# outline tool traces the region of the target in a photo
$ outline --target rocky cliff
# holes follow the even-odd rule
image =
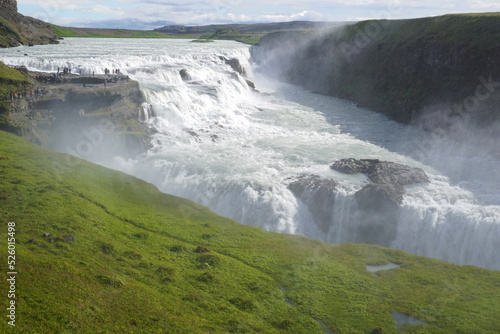
[[[284,32],[271,34],[262,39],[259,47],[254,50],[254,57],[266,70],[277,70],[284,79],[321,93],[353,100],[359,104],[383,113],[400,122],[407,123],[419,122],[427,129],[449,129],[458,122],[465,122],[476,127],[484,127],[500,121],[499,93],[500,81],[500,13],[471,15],[450,15],[439,17],[410,20],[383,20],[365,21],[333,31],[317,33],[303,32]]]
[[[17,12],[18,10],[17,5],[17,1],[15,0],[0,0],[0,11],[13,12]]]
[[[389,247],[396,237],[398,222],[400,214],[400,208],[405,192],[405,187],[414,184],[424,184],[431,181],[423,170],[391,162],[382,161],[375,159],[364,159],[358,160],[350,158],[337,161],[329,167],[334,170],[346,174],[365,174],[370,181],[363,188],[356,192],[355,199],[358,207],[352,218],[358,222],[346,227],[355,238],[356,243],[376,244]],[[338,184],[330,179],[324,179],[316,175],[301,175],[295,180],[291,179],[288,187],[296,197],[302,201],[309,209],[316,225],[325,234],[332,230],[334,215],[334,206],[343,204],[335,203],[338,192]]]
[[[0,47],[12,47],[22,45],[49,44],[57,44],[58,37],[50,24],[37,19],[24,16],[17,11],[17,1],[13,0],[0,0]]]
[[[22,92],[10,93],[5,97],[8,110],[6,120],[0,123],[0,128],[17,134],[32,142],[51,149],[94,161],[113,155],[119,155],[125,157],[134,156],[145,151],[149,144],[147,128],[144,122],[149,116],[149,111],[144,102],[138,83],[120,75],[106,75],[84,76],[68,74],[58,76],[48,73],[30,72],[28,76],[33,85]]]

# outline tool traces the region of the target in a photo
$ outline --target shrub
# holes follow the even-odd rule
[[[170,248],[170,251],[178,253],[183,252],[185,252],[187,250],[185,246],[179,245],[175,245]]]
[[[195,250],[196,253],[206,253],[211,252],[211,250],[207,248],[202,246],[198,246]]]
[[[204,282],[210,282],[215,280],[215,276],[212,274],[208,272],[204,272],[203,274],[198,277],[198,280]]]
[[[103,253],[108,255],[112,253],[114,249],[114,246],[108,243],[101,243],[100,246],[100,248]]]

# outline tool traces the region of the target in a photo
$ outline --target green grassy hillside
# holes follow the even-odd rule
[[[0,62],[0,130],[6,130],[13,131],[15,127],[11,122],[9,115],[10,98],[10,94],[12,94],[28,91],[32,85],[27,74],[9,67],[4,64],[5,63]]]
[[[31,83],[27,74],[7,66],[2,62],[0,62],[0,100],[2,101],[7,100],[11,97],[8,95],[12,92],[13,93],[21,92],[30,87]]]
[[[22,42],[20,43],[26,42],[25,38],[11,22],[0,16],[0,47],[4,47],[11,46],[12,42],[13,41]]]
[[[30,17],[24,16],[15,11],[8,11],[2,10],[0,13],[0,48],[13,47],[21,45],[50,44],[56,44],[58,43],[57,39],[58,37],[50,25],[42,21]]]
[[[427,106],[443,104],[452,105],[463,105],[463,101],[469,96],[473,96],[481,82],[478,78],[496,77],[500,67],[499,57],[500,53],[500,13],[449,15],[411,20],[365,21],[347,28],[338,41],[343,59],[349,61],[337,70],[331,80],[337,83],[329,87],[331,93],[354,100],[380,111],[397,120],[408,123],[419,117]],[[484,113],[497,114],[496,118],[500,117],[498,110]],[[491,102],[486,100],[482,107]]]
[[[302,237],[271,233],[226,219],[195,203],[158,192],[156,187],[133,177],[32,145],[13,135],[0,132],[0,247],[2,276],[13,270],[18,272],[16,284],[16,328],[7,325],[8,288],[6,279],[0,280],[0,308],[4,310],[0,327],[1,333],[329,333],[396,333],[391,313],[397,311],[429,323],[403,329],[407,333],[497,333],[500,326],[500,273],[470,266],[458,266],[376,246],[350,244],[334,246]],[[16,243],[15,268],[7,268],[8,222],[14,222]],[[384,264],[390,261],[400,264],[401,268],[381,272],[375,277],[364,268],[368,264]]]
[[[74,28],[62,27],[54,25],[51,25],[54,30],[59,37],[77,37],[100,38],[164,38],[162,39],[171,38],[178,38],[178,37],[154,31],[137,30],[121,29],[110,29],[88,28]],[[188,36],[183,38],[189,38]]]

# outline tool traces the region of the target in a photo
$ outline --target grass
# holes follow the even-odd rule
[[[470,266],[457,266],[441,261],[410,255],[400,251],[374,246],[349,244],[334,246],[302,237],[267,232],[226,219],[193,202],[161,193],[152,185],[130,176],[32,145],[13,135],[0,132],[0,189],[1,255],[7,259],[7,222],[16,222],[16,269],[19,273],[16,285],[16,331],[26,333],[243,333],[324,333],[318,319],[336,333],[370,333],[378,328],[384,333],[397,333],[390,313],[396,311],[418,318],[430,324],[408,327],[405,333],[495,333],[500,327],[500,273]],[[401,264],[401,268],[372,275],[364,268],[368,264],[380,264],[390,262]],[[0,333],[13,332],[5,320],[0,323]],[[6,296],[6,280],[0,280],[0,291]],[[0,271],[7,272],[6,261],[0,261]],[[9,299],[3,297],[0,306],[5,310]],[[66,241],[70,235],[75,241]]]
[[[193,40],[190,42],[197,43],[211,43],[215,42],[214,40],[210,39],[195,39],[197,40]]]
[[[176,36],[154,31],[137,30],[117,29],[72,28],[61,27],[55,25],[51,25],[58,36],[63,38],[68,37],[76,37],[99,38],[145,38],[162,39],[181,38],[188,39],[191,37],[184,37]]]
[[[215,33],[211,34],[207,34],[200,37],[200,39],[217,40],[232,40],[243,43],[251,45],[256,45],[264,35],[265,35],[269,32],[240,32],[239,30],[233,29],[223,28],[219,28]]]
[[[366,32],[370,29],[366,27],[373,23],[378,24],[382,27],[381,31],[375,39],[379,39],[383,43],[391,44],[398,47],[407,46],[422,40],[432,40],[446,45],[470,47],[476,47],[482,50],[487,50],[496,48],[500,46],[500,37],[498,34],[500,27],[500,13],[485,13],[483,14],[457,14],[406,20],[375,20],[363,21],[356,24],[347,29],[346,37],[351,38],[355,36],[361,31]]]
[[[10,22],[1,16],[0,17],[0,46],[5,47],[10,46],[13,40],[19,43],[24,43],[25,39],[16,27]]]
[[[494,62],[485,61],[489,54],[500,48],[500,13],[491,13],[487,14],[475,14],[451,15],[409,20],[379,21],[380,33],[371,40],[372,44],[360,53],[357,69],[348,73],[348,80],[358,80],[371,83],[374,94],[382,99],[379,103],[389,109],[393,109],[394,105],[403,105],[410,109],[420,109],[427,105],[444,102],[442,100],[460,101],[471,94],[479,83],[476,77],[487,76],[495,70]],[[411,58],[416,54],[420,54],[427,59],[433,59],[442,69],[434,68],[434,74],[430,67],[418,66],[418,61]],[[364,21],[352,27],[355,31],[368,31],[368,24],[378,21]],[[453,66],[454,54],[469,54],[469,60],[457,56],[458,63]],[[404,69],[413,68],[418,74],[399,74]],[[361,90],[358,85],[357,92]]]
[[[32,86],[27,74],[23,73],[8,66],[1,62],[0,63],[0,129],[13,129],[14,127],[11,123],[9,115],[10,99],[10,93],[17,93],[24,92],[30,89]]]
[[[221,29],[215,33],[205,34],[168,34],[156,31],[135,30],[117,29],[104,29],[82,28],[69,28],[51,25],[58,36],[63,38],[68,37],[108,38],[150,38],[173,39],[196,39],[192,42],[204,43],[216,40],[233,40],[251,45],[255,45],[265,34],[265,32],[249,32],[241,33],[237,30],[225,29]]]

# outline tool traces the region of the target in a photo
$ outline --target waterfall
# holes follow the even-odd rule
[[[67,39],[60,45],[41,46],[0,50],[0,60],[11,65],[25,65],[31,70],[56,71],[58,67],[71,65],[74,73],[102,73],[104,68],[117,69],[139,83],[146,102],[139,112],[138,119],[154,129],[150,150],[132,160],[115,157],[101,163],[141,178],[158,186],[164,192],[191,199],[241,223],[260,227],[270,231],[303,235],[335,244],[365,240],[371,230],[366,219],[362,217],[354,194],[368,182],[365,175],[346,175],[329,169],[331,163],[342,158],[377,159],[423,168],[431,177],[431,183],[406,187],[406,193],[397,215],[386,228],[386,245],[413,253],[442,259],[460,264],[469,264],[500,270],[500,260],[495,250],[500,249],[500,206],[481,204],[473,193],[449,182],[443,173],[410,157],[411,148],[405,151],[409,128],[343,100],[314,94],[274,80],[252,67],[249,46],[229,41],[199,44],[183,40]],[[288,189],[290,181],[305,175],[332,180],[338,183],[331,205],[321,215],[311,210],[311,193],[299,198]],[[237,59],[247,74],[238,73],[224,59]],[[247,79],[255,82],[257,91],[248,86]],[[318,216],[329,217],[327,221],[318,221]]]

